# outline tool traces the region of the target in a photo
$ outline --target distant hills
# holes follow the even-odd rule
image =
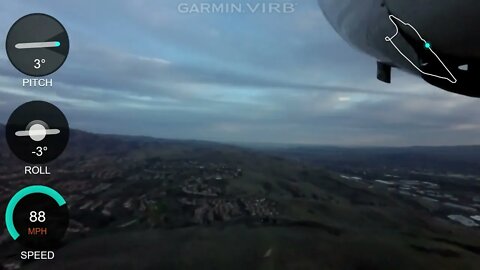
[[[445,147],[406,147],[402,148],[396,147],[391,148],[383,147],[376,148],[372,147],[345,148],[343,147],[308,147],[272,148],[265,151],[273,154],[293,158],[297,160],[327,167],[340,169],[347,167],[361,169],[362,167],[379,169],[380,168],[396,168],[414,170],[429,170],[447,173],[480,174],[480,146],[447,146]]]
[[[397,168],[470,173],[477,172],[480,147],[349,148],[331,147],[283,147],[255,149],[201,141],[170,140],[112,135],[101,135],[72,130],[69,146],[59,159],[49,165],[58,179],[49,179],[47,183],[69,198],[81,195],[83,201],[70,205],[71,217],[91,228],[89,232],[78,238],[73,237],[58,253],[58,260],[29,264],[26,269],[236,269],[390,269],[458,269],[458,265],[465,265],[465,269],[474,269],[480,255],[478,232],[432,216],[420,203],[379,187],[345,178],[335,171],[339,169],[366,170]],[[204,208],[223,209],[240,201],[248,201],[249,208],[271,211],[261,203],[272,202],[279,214],[272,220],[259,219],[258,215],[227,221],[211,213],[212,224],[194,224],[177,221],[189,219]],[[8,190],[17,190],[16,175],[24,165],[10,154],[4,143],[4,127],[0,125],[1,173],[13,176],[3,183],[15,185]],[[189,196],[185,191],[185,185],[195,185],[199,180],[202,184],[196,186],[220,185],[222,192],[216,197]],[[104,207],[115,202],[110,222],[94,224],[91,220],[102,215],[101,210],[93,210],[89,200]],[[237,177],[205,180],[207,167],[220,174],[229,168],[243,172]],[[125,209],[132,201],[153,202],[142,211],[140,206],[129,212]],[[123,224],[132,219],[136,220],[136,225],[126,228],[109,224]],[[194,198],[198,204],[187,206]]]
[[[100,135],[74,130],[73,129],[66,153],[62,158],[70,155],[81,156],[85,155],[110,154],[124,155],[137,151],[142,152],[142,155],[157,151],[167,145],[171,148],[176,147],[180,150],[193,149],[191,155],[198,154],[197,148],[214,153],[220,149],[224,150],[228,149],[252,153],[263,153],[333,169],[341,169],[346,167],[359,169],[363,167],[376,168],[397,168],[415,170],[432,170],[451,173],[480,174],[480,146],[399,147],[333,147],[311,146],[284,146],[280,145],[256,147],[240,147],[218,143],[202,141],[174,140],[157,139],[148,137],[137,137],[113,135]],[[5,146],[4,132],[5,126],[0,124],[0,149]]]
[[[180,150],[193,149],[190,154],[193,155],[198,154],[198,149],[212,152],[229,149],[251,153],[261,153],[268,154],[333,169],[341,169],[346,167],[359,169],[363,167],[377,168],[398,168],[414,170],[432,170],[452,173],[475,174],[480,174],[480,146],[410,147],[333,147],[311,146],[284,146],[280,145],[256,147],[239,147],[218,143],[202,141],[174,140],[157,139],[148,137],[137,137],[113,135],[100,135],[74,130],[73,129],[66,153],[62,158],[70,155],[81,156],[85,155],[110,154],[125,155],[136,151],[142,152],[142,155],[154,152],[168,145],[169,148],[176,147]],[[0,124],[0,149],[6,147],[4,138],[5,126]]]

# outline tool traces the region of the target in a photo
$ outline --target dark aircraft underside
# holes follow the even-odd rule
[[[399,33],[407,42],[416,53],[419,65],[425,73],[419,75],[427,82],[442,89],[455,93],[472,97],[480,97],[480,91],[477,86],[480,74],[479,60],[472,58],[463,58],[436,51],[436,57],[430,51],[425,48],[423,43],[413,30],[400,24]],[[377,72],[379,80],[390,83],[390,71],[379,70],[385,68],[392,68],[387,64],[382,63],[378,65],[379,71]],[[453,74],[456,80],[455,83],[445,79],[450,76],[443,65],[448,67],[449,71]],[[442,75],[445,78],[440,78],[424,74],[426,73]],[[444,62],[442,63],[438,61],[437,56]],[[382,74],[388,74],[388,77],[382,76]]]

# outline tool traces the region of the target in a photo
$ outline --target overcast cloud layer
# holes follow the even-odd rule
[[[392,86],[376,81],[375,60],[356,51],[343,42],[326,22],[315,0],[303,0],[295,2],[295,12],[288,14],[185,14],[178,11],[179,3],[201,3],[199,1],[117,0],[87,1],[67,1],[63,0],[33,1],[4,0],[0,9],[0,35],[5,37],[11,25],[19,18],[30,13],[46,13],[59,19],[69,31],[71,48],[66,64],[54,75],[55,88],[21,88],[21,74],[13,68],[6,57],[4,42],[0,42],[0,121],[5,122],[16,107],[31,100],[45,100],[53,103],[63,110],[73,128],[102,133],[136,135],[182,139],[196,139],[233,142],[287,143],[342,145],[452,145],[480,143],[480,107],[477,100],[453,94],[437,89],[410,75],[395,70]],[[231,0],[224,0],[220,3],[231,3]],[[281,4],[288,1],[275,0]]]

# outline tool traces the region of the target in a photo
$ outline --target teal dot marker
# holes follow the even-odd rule
[[[56,42],[55,45],[56,47],[60,47],[61,45],[61,43],[60,42]]]
[[[426,41],[424,45],[425,49],[430,49],[431,47],[431,43],[427,42]]]

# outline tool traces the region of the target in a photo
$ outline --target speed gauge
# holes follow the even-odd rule
[[[69,217],[68,210],[65,199],[56,191],[46,186],[30,186],[21,190],[14,195],[7,206],[5,217],[7,231],[14,240],[29,248],[55,248],[60,244],[68,226],[69,222]]]

